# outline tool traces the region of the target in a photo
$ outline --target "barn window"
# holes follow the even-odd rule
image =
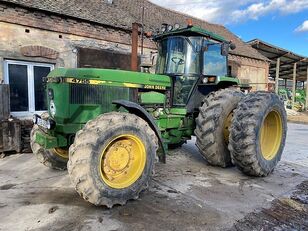
[[[7,60],[3,63],[5,63],[5,67],[4,71],[5,75],[5,83],[10,84],[10,104],[11,114],[15,116],[30,116],[34,113],[40,113],[46,110],[47,108],[45,93],[45,90],[43,85],[42,78],[47,76],[50,71],[54,68],[54,64],[37,63],[17,61]]]

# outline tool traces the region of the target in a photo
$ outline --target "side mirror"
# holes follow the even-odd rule
[[[234,50],[236,47],[237,46],[233,43],[231,41],[229,46],[231,50]]]
[[[221,55],[223,56],[227,56],[228,55],[229,45],[228,43],[223,43],[221,46]]]

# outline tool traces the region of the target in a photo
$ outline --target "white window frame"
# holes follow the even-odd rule
[[[11,115],[18,117],[30,117],[34,114],[40,114],[44,112],[45,111],[35,111],[35,99],[34,78],[34,66],[49,67],[50,67],[51,72],[54,68],[54,64],[43,63],[31,62],[22,61],[10,60],[4,60],[4,82],[9,85],[9,64],[23,65],[27,66],[28,86],[28,104],[29,110],[27,111],[15,112],[11,112]]]

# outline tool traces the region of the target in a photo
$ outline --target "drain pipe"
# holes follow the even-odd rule
[[[139,27],[138,23],[133,23],[132,26],[132,41],[131,62],[131,71],[138,71],[138,39]]]

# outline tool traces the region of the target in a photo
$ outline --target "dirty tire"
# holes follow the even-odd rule
[[[231,128],[230,127],[229,147],[233,161],[238,168],[247,175],[254,176],[266,176],[272,172],[280,159],[284,148],[287,130],[287,119],[285,109],[283,103],[275,93],[263,92],[249,93],[239,104],[238,107],[235,111]],[[273,113],[279,115],[279,121],[281,121],[281,137],[276,149],[271,159],[266,159],[262,153],[261,146],[261,128],[266,118],[268,118],[269,113]],[[275,137],[271,137],[274,142]]]
[[[98,206],[104,205],[110,208],[116,204],[123,205],[130,199],[137,199],[141,191],[147,188],[152,175],[158,146],[158,141],[154,132],[144,120],[137,116],[129,113],[111,112],[102,115],[88,122],[83,129],[79,131],[76,135],[74,143],[70,148],[69,153],[68,171],[72,182],[80,196],[89,202]],[[121,188],[114,188],[109,186],[104,180],[101,174],[100,158],[102,154],[114,139],[123,134],[130,134],[139,138],[142,142],[145,148],[146,157],[145,166],[141,175],[138,179],[127,187]]]
[[[195,134],[197,139],[196,141],[196,145],[199,149],[202,156],[206,159],[208,163],[214,166],[227,167],[232,165],[230,153],[228,149],[228,143],[224,137],[224,129],[228,129],[225,124],[225,122],[228,117],[238,105],[239,101],[243,98],[244,94],[241,92],[231,88],[229,89],[222,89],[218,91],[210,93],[204,100],[202,106],[200,107],[199,114],[196,120],[196,125]]]
[[[61,170],[66,170],[67,168],[67,162],[69,160],[58,155],[52,150],[51,149],[47,150],[39,144],[35,142],[35,135],[38,131],[42,132],[46,132],[37,126],[39,125],[34,125],[31,131],[30,136],[30,143],[32,151],[40,162],[46,166],[52,169]],[[48,117],[48,113],[44,113],[40,116],[43,118],[47,118]]]

